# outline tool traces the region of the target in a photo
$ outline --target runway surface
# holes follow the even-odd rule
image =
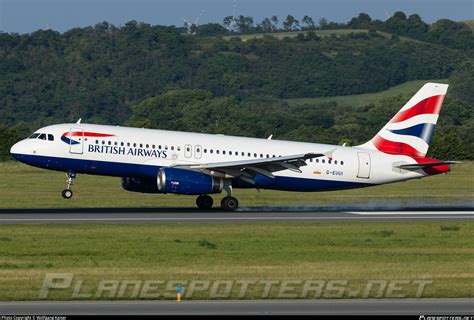
[[[474,311],[474,299],[409,299],[399,300],[379,299],[377,300],[264,300],[242,301],[184,301],[180,302],[170,301],[141,301],[133,302],[129,301],[115,302],[0,302],[0,314],[22,314],[73,315],[96,314],[126,315],[137,314],[141,315],[162,314],[186,314],[201,315],[224,314],[228,315],[257,314],[360,314],[367,315],[374,314],[387,315],[391,314],[432,315],[472,315]]]
[[[441,208],[402,210],[367,211],[361,210],[338,210],[330,208],[305,208],[297,210],[293,208],[279,208],[272,211],[263,211],[259,209],[246,208],[236,212],[228,212],[216,210],[202,211],[191,209],[147,208],[83,208],[79,209],[0,209],[0,224],[66,223],[206,223],[268,222],[313,221],[398,221],[421,220],[450,220],[454,221],[463,220],[474,220],[474,210],[468,208],[446,209]]]

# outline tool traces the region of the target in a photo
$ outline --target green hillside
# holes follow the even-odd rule
[[[259,137],[273,136],[283,139],[334,143],[349,142],[354,144],[368,140],[426,79],[443,79],[450,84],[445,110],[436,131],[432,156],[443,158],[447,155],[461,159],[474,159],[474,146],[470,134],[474,129],[472,112],[474,104],[474,38],[472,30],[464,24],[444,19],[428,25],[418,16],[397,12],[386,21],[372,20],[364,13],[345,23],[326,23],[317,25],[308,18],[300,25],[288,17],[280,28],[271,19],[257,24],[249,17],[238,17],[237,26],[231,31],[224,26],[230,21],[227,16],[223,23],[194,26],[192,30],[170,26],[152,25],[131,21],[119,27],[103,22],[89,27],[72,29],[63,33],[52,30],[41,30],[23,35],[0,32],[0,159],[9,159],[10,145],[40,127],[56,123],[75,121],[81,117],[84,122]]]
[[[474,30],[474,19],[473,20],[469,20],[461,21],[466,24],[470,27],[470,28]]]
[[[311,98],[305,98],[287,99],[290,106],[313,105],[319,105],[333,101],[342,106],[348,106],[359,107],[371,104],[375,104],[385,99],[392,97],[399,96],[403,99],[408,99],[421,88],[424,84],[428,82],[449,83],[448,79],[438,79],[436,80],[420,80],[408,81],[404,83],[379,92],[355,95],[325,97]]]

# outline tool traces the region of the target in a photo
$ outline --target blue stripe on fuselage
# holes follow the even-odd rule
[[[13,157],[19,161],[33,166],[46,169],[66,172],[70,171],[78,173],[123,177],[147,177],[156,178],[160,167],[149,165],[100,161],[44,156],[17,154],[12,154]],[[323,191],[348,189],[372,186],[372,184],[342,181],[288,177],[277,176],[273,179],[257,176],[255,186],[238,180],[233,181],[233,188],[256,188],[292,191],[301,191],[305,192],[312,191]]]

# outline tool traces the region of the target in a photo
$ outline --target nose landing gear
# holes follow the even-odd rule
[[[66,199],[68,199],[72,198],[73,194],[72,190],[69,188],[74,184],[74,180],[76,177],[76,173],[72,172],[68,172],[67,175],[67,189],[64,189],[62,192],[62,197]]]

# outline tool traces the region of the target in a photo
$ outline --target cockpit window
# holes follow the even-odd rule
[[[39,135],[38,139],[46,140],[46,134],[43,133]]]
[[[41,134],[37,133],[32,134],[29,138],[30,139],[35,139]]]
[[[54,141],[54,136],[52,134],[48,134],[48,140],[50,141]]]

